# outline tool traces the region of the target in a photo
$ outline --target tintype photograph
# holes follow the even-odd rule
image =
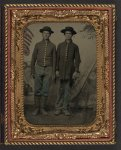
[[[115,69],[115,41],[115,33],[114,29],[115,23],[115,5],[76,5],[38,4],[11,4],[5,6],[5,67],[6,65],[5,74],[5,143],[8,144],[88,144],[115,144]]]
[[[27,120],[33,124],[71,124],[88,124],[93,122],[96,116],[96,97],[97,93],[96,88],[96,35],[94,27],[88,23],[72,23],[67,22],[59,23],[52,23],[35,23],[30,25],[25,28],[24,33],[24,91],[24,103],[25,107],[24,112]]]

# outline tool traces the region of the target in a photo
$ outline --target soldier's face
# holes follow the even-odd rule
[[[48,40],[51,35],[49,31],[43,31],[42,35],[44,40]]]
[[[70,40],[72,37],[73,36],[71,32],[70,31],[66,31],[65,34],[65,38],[66,40]]]

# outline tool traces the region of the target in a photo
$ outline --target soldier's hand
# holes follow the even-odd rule
[[[73,79],[77,79],[78,78],[80,73],[79,73],[75,71],[73,74]]]
[[[35,78],[35,74],[33,72],[31,75],[34,80]]]
[[[59,75],[59,71],[56,71],[56,76],[58,79]]]

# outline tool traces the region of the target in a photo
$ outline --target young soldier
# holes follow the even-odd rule
[[[50,27],[46,26],[39,30],[42,34],[43,40],[37,43],[35,46],[32,57],[31,64],[31,73],[33,77],[34,79],[35,77],[35,86],[34,84],[35,90],[34,95],[35,105],[36,107],[33,113],[33,115],[37,115],[40,112],[46,115],[47,113],[47,111],[45,109],[45,104],[47,100],[48,96],[49,89],[49,85],[51,77],[54,79],[55,77],[55,73],[56,55],[56,48],[55,46],[49,39],[52,33],[54,33],[51,29]]]
[[[72,37],[75,33],[76,35],[76,33],[72,27],[66,27],[65,29],[61,30],[62,34],[63,32],[65,36],[65,41],[59,44],[57,50],[57,58],[56,75],[59,76],[60,80],[60,88],[58,97],[56,103],[55,107],[56,107],[55,115],[59,115],[62,111],[65,115],[70,115],[70,113],[68,107],[70,100],[70,88],[71,82],[73,77],[77,76],[77,75],[79,72],[79,65],[81,61],[80,60],[79,48],[78,47],[74,42],[73,44]]]

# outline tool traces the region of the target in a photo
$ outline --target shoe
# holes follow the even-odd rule
[[[45,106],[47,99],[47,97],[43,96],[41,96],[40,103],[40,110],[43,115],[48,115],[48,113],[45,109],[46,106]]]
[[[41,112],[43,115],[48,115],[48,112],[43,108],[42,107]]]
[[[63,112],[66,116],[70,116],[71,115],[69,111],[67,110],[63,110]]]
[[[32,113],[33,116],[36,116],[39,112],[39,108],[36,108]]]
[[[61,110],[56,110],[54,114],[57,115],[59,115],[61,112]]]

